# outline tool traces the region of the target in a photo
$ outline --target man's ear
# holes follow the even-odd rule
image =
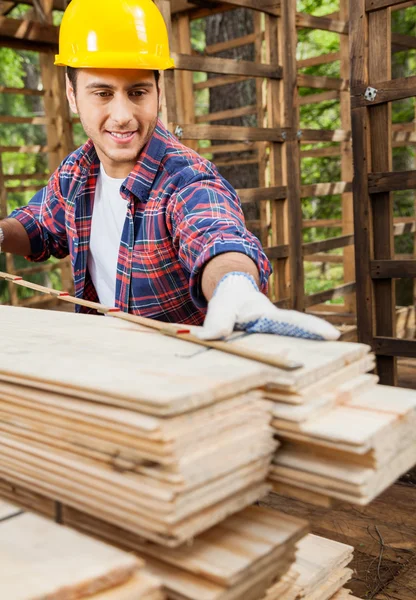
[[[65,75],[66,81],[66,94],[69,104],[70,108],[73,113],[78,114],[78,110],[77,108],[75,92],[67,74]]]

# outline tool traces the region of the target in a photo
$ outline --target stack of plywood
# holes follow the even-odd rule
[[[347,567],[353,557],[353,547],[311,534],[309,534],[299,542],[296,556],[296,560],[291,569],[283,578],[268,590],[263,600],[340,600],[350,592],[341,588],[352,577],[352,570]]]
[[[3,451],[0,460],[0,476],[5,480],[69,505],[151,540],[170,546],[178,545],[262,497],[269,489],[265,482],[276,445],[270,425],[272,404],[247,391],[264,383],[268,369],[254,362],[212,351],[206,352],[189,343],[129,327],[114,326],[112,319],[0,307],[0,321],[4,342],[0,351],[0,432]]]
[[[256,507],[250,507],[228,518],[220,524],[199,535],[190,543],[177,548],[162,548],[155,544],[146,542],[135,536],[68,507],[64,507],[62,513],[64,523],[138,553],[145,559],[147,571],[162,582],[169,599],[176,600],[259,600],[270,586],[288,572],[294,561],[298,541],[306,534],[306,522],[271,509]]]
[[[264,397],[273,401],[273,426],[282,445],[276,453],[270,475],[275,491],[315,502],[324,502],[334,498],[366,505],[416,463],[416,391],[379,385],[377,377],[366,372],[374,368],[374,358],[367,346],[361,344],[332,342],[325,343],[287,338],[275,339],[271,336],[256,336],[240,340],[239,345],[248,344],[254,349],[261,343],[264,352],[273,347],[281,353],[285,347],[288,357],[303,362],[304,368],[288,373],[279,373],[263,388]]]
[[[400,475],[410,469],[416,462],[416,391],[379,385],[375,385],[370,389],[354,395],[342,404],[321,415],[297,424],[274,422],[279,436],[285,442],[274,458],[274,464],[271,470],[271,479],[277,482],[276,491],[282,490],[282,484],[342,500],[360,504],[367,504],[394,482]]]
[[[0,598],[7,600],[70,600],[74,599],[109,600],[163,600],[165,596],[159,581],[143,571],[144,563],[139,558],[82,534],[30,513],[25,513],[13,505],[0,501]]]

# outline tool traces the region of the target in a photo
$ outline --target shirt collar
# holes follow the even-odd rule
[[[150,139],[141,152],[134,168],[125,180],[122,187],[129,191],[141,200],[145,202],[148,198],[162,159],[165,153],[168,136],[168,132],[160,120],[158,119],[156,127]],[[88,140],[81,150],[79,158],[79,165],[82,170],[90,171],[93,165],[99,164],[99,160],[92,140]]]

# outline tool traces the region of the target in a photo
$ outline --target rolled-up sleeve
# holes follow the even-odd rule
[[[196,179],[175,193],[169,206],[173,232],[173,241],[178,250],[179,259],[182,265],[190,274],[190,296],[197,307],[204,308],[207,304],[201,289],[201,274],[206,263],[219,254],[233,252],[243,253],[254,261],[259,271],[261,291],[266,292],[271,267],[258,239],[246,229],[240,202],[234,190],[221,178]]]
[[[47,185],[34,196],[28,205],[15,210],[8,216],[19,221],[23,226],[28,234],[31,246],[31,254],[25,258],[31,261],[38,262],[47,260],[51,255],[61,259],[68,255],[68,243],[65,225],[65,202],[60,192],[59,185],[59,173],[57,170],[52,176]]]

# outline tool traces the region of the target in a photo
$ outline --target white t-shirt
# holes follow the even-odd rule
[[[122,232],[126,217],[127,209],[127,201],[120,195],[120,188],[125,179],[115,179],[108,176],[101,164],[96,184],[88,259],[88,268],[100,302],[111,307],[115,305],[116,278],[118,257]]]

